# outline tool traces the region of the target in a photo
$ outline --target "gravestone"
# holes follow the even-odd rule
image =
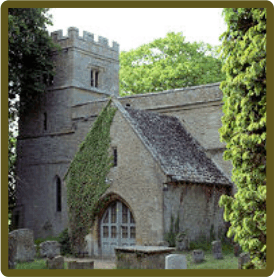
[[[222,259],[223,257],[222,252],[222,248],[221,241],[217,240],[219,241],[213,241],[212,244],[212,253],[214,258],[217,259]]]
[[[238,259],[238,269],[243,269],[243,265],[250,261],[250,257],[249,253],[241,253]]]
[[[189,250],[190,246],[190,242],[186,234],[183,233],[179,233],[176,237],[176,250],[181,251],[185,250]]]
[[[24,262],[33,261],[34,259],[35,254],[36,250],[34,246],[34,240],[33,231],[29,229],[20,229],[10,232],[9,234],[13,236],[14,240],[14,244],[16,249],[15,261]]]
[[[187,269],[187,267],[186,256],[181,254],[170,254],[165,257],[165,269]]]
[[[199,263],[203,261],[204,259],[204,252],[201,250],[193,250],[192,254],[193,262],[195,263]]]
[[[57,256],[56,256],[52,258],[48,258],[47,261],[47,265],[48,269],[64,269],[64,257],[59,255]]]
[[[9,234],[8,237],[8,268],[11,269],[15,269],[16,262],[15,264],[15,261],[17,248],[16,250],[16,239],[13,234]]]
[[[94,269],[94,261],[68,261],[68,269]]]
[[[41,243],[40,242],[39,248],[40,246],[40,253],[41,257],[53,258],[54,257],[60,255],[60,243],[56,241],[46,241]]]

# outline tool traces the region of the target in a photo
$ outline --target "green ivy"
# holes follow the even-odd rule
[[[67,199],[69,215],[69,226],[71,242],[73,250],[82,251],[85,244],[85,237],[90,231],[91,225],[98,210],[98,201],[100,198],[106,191],[109,186],[106,182],[106,177],[112,165],[112,158],[109,154],[110,138],[110,129],[116,110],[116,108],[111,107],[111,99],[106,106],[101,112],[94,123],[92,128],[81,145],[73,160],[65,177],[67,181]]]
[[[232,161],[233,165],[232,179],[236,185],[238,191],[233,197],[227,196],[221,196],[220,203],[224,208],[224,219],[231,224],[227,236],[234,237],[234,241],[239,243],[243,250],[250,253],[251,259],[250,268],[264,268],[266,264],[266,16],[266,8],[229,8],[223,10],[228,27],[223,36],[222,52],[225,62],[223,68],[226,74],[226,81],[221,83],[224,99],[222,126],[220,132],[222,140],[227,143],[227,149],[224,155],[224,159]]]

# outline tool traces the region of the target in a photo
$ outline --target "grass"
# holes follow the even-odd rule
[[[31,262],[25,262],[19,263],[19,261],[16,265],[16,269],[47,269],[46,264],[46,260],[44,259],[38,259]]]
[[[46,263],[46,259],[36,259],[32,262],[27,262],[17,263],[16,265],[16,269],[47,269]],[[67,262],[64,263],[64,268],[67,269]]]
[[[238,258],[234,256],[233,249],[231,245],[222,244],[222,249],[223,259],[214,259],[211,250],[208,250],[208,247],[198,247],[195,249],[200,249],[204,248],[203,250],[205,255],[204,256],[204,261],[200,263],[194,263],[192,257],[192,251],[176,251],[177,254],[182,254],[186,255],[187,263],[187,269],[238,269]],[[46,264],[46,259],[37,259],[32,262],[17,263],[16,269],[47,269]],[[67,269],[67,263],[65,263],[65,269]]]
[[[233,255],[235,254],[231,253],[223,253],[223,259],[214,259],[213,255],[212,255],[211,251],[206,251],[204,257],[204,261],[200,263],[194,263],[192,257],[192,251],[188,252],[180,252],[180,254],[184,254],[186,255],[187,263],[187,269],[237,269],[238,267],[238,258]]]

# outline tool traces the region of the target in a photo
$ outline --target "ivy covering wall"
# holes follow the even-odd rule
[[[112,158],[109,154],[110,140],[110,127],[117,108],[111,107],[111,99],[99,115],[92,128],[81,145],[73,160],[65,177],[67,184],[67,199],[69,219],[69,226],[71,243],[73,247],[74,251],[81,251],[85,245],[85,237],[89,232],[94,218],[98,209],[98,201],[105,192],[109,186],[106,182],[106,177],[112,165]]]

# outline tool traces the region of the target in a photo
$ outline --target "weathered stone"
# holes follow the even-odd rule
[[[195,263],[199,263],[203,261],[204,259],[204,253],[203,251],[199,249],[200,250],[193,250],[192,254],[193,262]]]
[[[16,250],[15,261],[24,262],[32,261],[34,260],[35,252],[34,242],[33,231],[29,229],[19,229],[11,232],[10,233],[14,238],[14,243]]]
[[[185,250],[189,250],[190,246],[190,242],[186,234],[182,233],[179,233],[176,238],[176,250],[181,251]]]
[[[248,253],[241,253],[238,259],[238,269],[243,269],[243,265],[250,261],[250,254]]]
[[[187,269],[187,265],[186,256],[181,254],[170,254],[165,257],[165,269]]]
[[[60,243],[56,241],[44,241],[46,242],[42,242],[39,247],[40,247],[40,255],[43,257],[52,258],[56,256],[60,255]]]
[[[212,253],[214,258],[217,259],[222,259],[223,257],[222,252],[222,248],[221,241],[213,241],[212,244]]]
[[[57,256],[56,256],[52,258],[47,258],[47,267],[50,269],[64,269],[64,257],[59,255]]]
[[[165,269],[165,256],[173,252],[175,248],[159,246],[144,246],[136,245],[138,246],[120,247],[115,247],[116,263],[116,267],[119,269]]]
[[[68,261],[68,269],[94,269],[94,261]]]
[[[15,261],[17,248],[15,235],[10,233],[8,236],[8,268],[11,269],[15,269],[15,265],[16,265]]]

